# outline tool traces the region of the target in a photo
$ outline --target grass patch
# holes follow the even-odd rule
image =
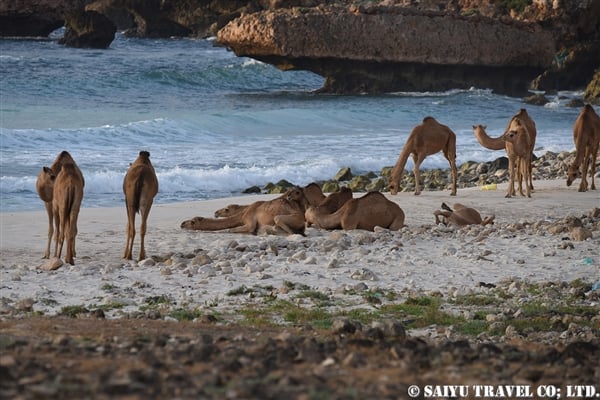
[[[202,316],[202,313],[198,310],[196,309],[192,310],[188,309],[178,308],[178,309],[171,311],[168,315],[173,318],[174,318],[179,321],[191,321],[198,318]]]
[[[62,307],[58,313],[58,315],[65,316],[72,318],[76,318],[79,314],[84,314],[89,313],[89,311],[85,306],[81,305],[75,305],[71,306],[66,306]]]

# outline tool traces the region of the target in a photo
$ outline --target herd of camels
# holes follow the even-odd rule
[[[345,187],[326,196],[315,182],[303,187],[293,187],[281,196],[269,201],[257,201],[248,205],[231,205],[216,211],[214,218],[195,217],[180,224],[183,229],[240,233],[275,233],[304,234],[305,227],[312,226],[322,229],[373,230],[377,227],[398,230],[404,226],[405,215],[401,208],[378,191],[370,192],[359,198],[354,198],[351,190]],[[61,258],[63,244],[66,238],[66,250],[65,263],[74,264],[77,221],[83,195],[84,183],[83,174],[68,151],[62,151],[50,167],[43,167],[37,178],[36,187],[39,197],[44,201],[48,216],[48,239],[44,257],[49,259],[52,237],[55,242],[54,257]],[[510,119],[504,134],[496,138],[489,137],[483,125],[473,126],[474,136],[483,147],[494,150],[505,149],[509,162],[509,183],[506,197],[515,196],[514,184],[517,180],[519,195],[530,197],[533,189],[531,161],[537,132],[535,124],[524,108]],[[441,151],[450,164],[452,179],[451,195],[456,195],[457,178],[456,157],[456,135],[451,129],[426,116],[422,123],[412,130],[389,177],[390,194],[397,195],[407,158],[412,155],[414,161],[415,195],[420,195],[419,168],[425,157]],[[139,261],[146,258],[144,244],[148,216],[158,189],[158,180],[148,151],[141,151],[126,173],[123,183],[127,214],[126,242],[123,259],[133,259],[133,244],[135,236],[135,217],[138,212],[141,216]],[[595,168],[600,141],[600,119],[591,105],[585,105],[575,121],[573,133],[576,153],[573,163],[567,169],[567,187],[576,179],[582,178],[578,191],[588,191],[587,174],[591,179],[591,189],[595,190]],[[494,216],[482,218],[477,210],[457,203],[452,208],[443,203],[441,209],[434,211],[435,222],[460,226],[475,224],[493,224]]]

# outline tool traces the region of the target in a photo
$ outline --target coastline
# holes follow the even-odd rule
[[[0,256],[4,314],[19,314],[19,304],[29,304],[26,310],[54,316],[65,306],[83,305],[88,307],[116,303],[122,304],[107,312],[107,317],[117,318],[141,312],[149,297],[166,296],[172,300],[172,306],[223,312],[233,311],[243,303],[256,301],[251,297],[230,296],[230,292],[244,288],[271,286],[284,299],[286,283],[301,283],[316,291],[346,299],[351,308],[362,302],[354,295],[357,290],[382,289],[399,293],[438,292],[444,294],[477,292],[480,282],[495,285],[506,281],[553,282],[582,280],[591,284],[597,281],[600,262],[600,239],[598,218],[587,218],[593,237],[584,241],[573,241],[568,231],[551,234],[548,227],[570,216],[579,218],[587,216],[600,204],[597,190],[579,193],[576,186],[567,188],[563,179],[534,181],[535,189],[531,198],[504,198],[507,183],[497,184],[497,190],[483,191],[478,188],[459,189],[457,197],[451,197],[448,191],[424,191],[419,197],[407,191],[388,197],[400,205],[406,214],[406,227],[399,231],[327,231],[308,228],[305,236],[259,236],[182,230],[179,226],[181,222],[194,216],[211,216],[216,209],[231,203],[243,204],[272,198],[277,195],[258,195],[153,206],[148,222],[145,248],[150,259],[141,262],[121,260],[125,239],[125,208],[87,208],[80,211],[76,266],[64,265],[56,271],[43,271],[38,268],[48,261],[41,259],[46,241],[47,221],[45,212],[0,213]],[[450,204],[457,202],[476,208],[483,216],[495,214],[495,226],[458,228],[434,225],[433,211],[439,208],[442,202]],[[134,258],[139,250],[139,237],[135,237]]]

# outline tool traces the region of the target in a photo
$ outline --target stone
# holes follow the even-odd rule
[[[83,11],[81,12],[74,12],[66,17],[65,22],[66,31],[64,37],[58,42],[68,47],[87,48],[95,48],[104,49],[109,47],[115,36],[116,30],[116,26],[104,15],[94,11]]]

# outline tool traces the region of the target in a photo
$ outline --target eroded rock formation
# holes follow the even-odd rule
[[[278,10],[245,15],[231,22],[218,33],[218,42],[231,48],[237,55],[255,58],[286,70],[300,69],[309,70],[327,78],[323,91],[339,93],[441,90],[474,86],[493,89],[499,93],[520,94],[524,92],[533,78],[551,64],[555,51],[555,41],[551,34],[537,25],[513,22],[507,23],[479,16],[468,17],[429,12],[418,12],[403,8],[386,8],[385,12],[362,12],[358,7],[349,9],[319,8],[307,10]]]

